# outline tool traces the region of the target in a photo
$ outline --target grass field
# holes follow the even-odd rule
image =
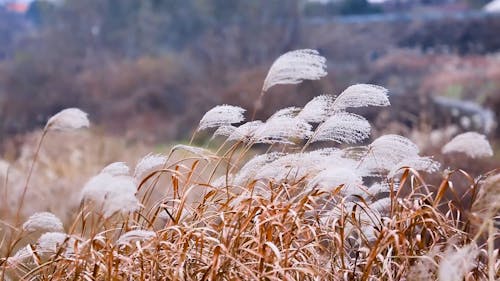
[[[130,148],[119,141],[102,139],[97,146],[89,139],[94,135],[69,132],[89,126],[87,114],[78,109],[66,109],[50,118],[18,165],[2,162],[2,206],[0,210],[0,279],[7,280],[438,280],[498,280],[500,276],[498,215],[500,208],[500,174],[498,170],[486,171],[480,177],[473,177],[467,171],[442,166],[435,155],[421,155],[418,146],[406,137],[388,134],[370,140],[371,125],[364,117],[350,112],[352,108],[390,106],[388,90],[380,86],[361,84],[351,86],[337,96],[327,95],[318,96],[301,108],[296,107],[281,109],[265,121],[253,120],[270,88],[282,84],[296,84],[306,80],[317,80],[326,75],[325,60],[314,50],[299,50],[284,54],[274,62],[263,84],[261,96],[251,112],[234,105],[218,105],[203,116],[189,144],[181,144],[138,158],[148,152],[144,147]],[[472,132],[455,135],[440,151],[447,155],[459,154],[471,162],[493,155],[493,151],[485,136]],[[192,145],[208,135],[211,140],[207,147]],[[60,161],[49,161],[44,152],[54,150]],[[89,179],[82,179],[98,166],[103,168]],[[123,162],[105,163],[105,158]],[[37,186],[53,186],[43,191]],[[60,133],[68,148],[64,150]],[[135,169],[129,168],[136,158]]]

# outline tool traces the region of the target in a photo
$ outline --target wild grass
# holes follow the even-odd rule
[[[264,121],[254,120],[244,123],[244,108],[223,105],[210,110],[201,120],[197,131],[214,130],[211,142],[220,144],[215,150],[195,146],[197,135],[193,135],[191,144],[175,146],[164,154],[149,154],[139,160],[133,172],[124,162],[115,162],[106,166],[75,193],[80,205],[70,210],[68,217],[62,220],[50,213],[25,214],[20,210],[31,204],[25,195],[34,187],[30,185],[32,172],[44,150],[44,140],[57,130],[70,130],[88,126],[85,113],[73,110],[59,113],[49,120],[27,170],[27,175],[15,194],[6,191],[4,197],[17,196],[19,210],[0,220],[0,277],[5,280],[415,280],[498,280],[500,268],[498,254],[499,170],[474,178],[464,170],[443,169],[432,157],[420,155],[419,148],[407,138],[395,135],[384,135],[367,144],[371,126],[365,118],[346,110],[356,107],[389,105],[387,90],[378,86],[361,84],[352,86],[338,96],[319,96],[302,108],[293,107],[280,110]],[[306,50],[280,57],[271,68],[280,76],[267,75],[256,110],[271,86],[284,83],[298,83],[305,79],[318,79],[324,75],[325,60],[314,51]],[[487,157],[493,153],[484,135],[466,133],[444,148],[443,153],[464,153],[473,157]],[[425,179],[429,173],[441,173],[442,181],[430,182]],[[457,182],[467,186],[467,190],[456,190]],[[54,194],[51,204],[56,205],[61,198]]]

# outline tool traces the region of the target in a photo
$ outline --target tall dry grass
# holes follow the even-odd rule
[[[498,280],[500,268],[498,253],[499,172],[491,171],[476,179],[463,170],[443,169],[432,157],[420,155],[418,147],[408,139],[395,135],[382,136],[367,144],[371,126],[363,117],[349,112],[350,107],[389,106],[388,91],[380,86],[360,84],[349,87],[337,97],[326,95],[315,98],[303,107],[284,108],[264,121],[254,120],[244,123],[245,110],[236,106],[222,105],[208,111],[202,119],[190,145],[176,145],[164,154],[148,154],[138,162],[133,172],[125,162],[112,162],[73,192],[78,206],[72,208],[63,220],[48,212],[29,213],[30,198],[25,196],[35,188],[30,183],[36,180],[37,173],[19,174],[16,182],[9,179],[15,171],[5,168],[5,187],[18,183],[21,196],[5,188],[4,198],[16,196],[19,212],[2,212],[1,231],[0,277],[7,280],[387,280]],[[271,88],[277,84],[298,83],[305,79],[318,79],[325,75],[325,61],[316,51],[307,50],[286,53],[273,64],[254,109],[259,108]],[[43,151],[55,128],[66,131],[88,126],[84,112],[73,112],[69,115],[61,113],[50,119],[25,170],[32,171],[43,162]],[[489,157],[494,153],[483,135],[467,133],[456,137],[443,148],[443,153],[462,153],[471,157]],[[204,130],[213,130],[214,150],[192,145]],[[64,199],[55,194],[46,198],[51,205],[64,205]],[[442,181],[425,181],[426,174],[441,173]],[[453,188],[458,181],[468,187],[464,193]],[[53,181],[64,180],[56,176]]]

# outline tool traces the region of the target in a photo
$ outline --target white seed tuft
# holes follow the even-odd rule
[[[322,191],[331,192],[337,188],[342,185],[343,186],[339,193],[345,196],[356,195],[360,195],[364,194],[363,190],[360,188],[363,184],[362,178],[356,172],[349,168],[339,167],[335,167],[333,168],[329,168],[320,172],[312,179],[308,185],[310,189],[314,188],[318,188]]]
[[[372,106],[389,106],[390,104],[388,97],[388,90],[383,87],[375,85],[367,84],[357,84],[349,87],[340,94],[335,100],[333,105],[334,111],[343,110],[347,108],[359,107]]]
[[[23,230],[30,232],[38,231],[51,232],[62,232],[64,229],[63,224],[59,218],[53,214],[49,212],[41,212],[33,214],[29,217],[27,221],[23,225]]]
[[[468,132],[456,136],[442,148],[442,153],[446,154],[454,152],[459,152],[464,153],[468,156],[472,158],[477,158],[488,157],[493,156],[493,151],[490,144],[484,135],[474,132]]]
[[[461,281],[465,276],[468,273],[475,267],[475,260],[479,252],[476,245],[467,245],[459,249],[454,250],[452,249],[448,249],[442,259],[439,265],[438,272],[438,281]]]
[[[440,163],[436,161],[429,157],[422,157],[418,156],[416,157],[408,158],[404,159],[395,165],[390,171],[387,176],[388,178],[392,178],[397,175],[404,172],[404,168],[411,168],[418,171],[423,171],[428,173],[432,173],[438,171],[440,167]]]
[[[250,180],[254,179],[261,167],[269,163],[274,161],[280,157],[285,155],[282,153],[272,152],[274,153],[269,153],[255,156],[244,164],[236,175],[234,180],[234,184],[239,186],[240,185],[244,185],[246,181],[250,181]]]
[[[72,247],[76,240],[72,237],[65,233],[59,232],[49,232],[40,236],[37,242],[37,252],[40,254],[54,254],[60,252],[64,256],[68,256],[74,253],[73,249]],[[59,249],[63,248],[63,250]]]
[[[179,144],[172,147],[171,151],[173,152],[174,151],[181,150],[186,151],[204,159],[208,160],[210,157],[214,156],[212,152],[206,149],[194,146]]]
[[[159,154],[152,154],[150,153],[142,158],[138,163],[135,168],[134,176],[137,180],[138,179],[142,178],[145,174],[155,168],[165,165],[167,161],[167,157],[163,155]]]
[[[242,122],[246,118],[244,118],[243,114],[246,110],[242,108],[237,106],[225,105],[220,105],[213,108],[207,112],[205,114],[202,118],[199,124],[197,131],[200,131],[205,129],[212,128],[229,125]]]
[[[154,231],[142,230],[132,230],[127,232],[120,236],[116,243],[119,245],[124,245],[134,241],[142,241],[151,239],[157,235]]]
[[[141,206],[135,195],[136,191],[136,183],[133,177],[127,176],[118,176],[107,173],[100,173],[100,174],[90,179],[85,185],[82,191],[81,196],[82,200],[92,200],[98,207],[102,209],[104,217],[108,218],[116,212],[127,213],[135,211]]]
[[[81,110],[77,108],[69,108],[61,111],[50,118],[47,123],[46,126],[47,129],[60,130],[66,131],[67,130],[77,129],[85,127],[89,127],[89,121],[86,113]]]
[[[256,129],[255,134],[255,143],[266,143],[271,144],[276,143],[293,144],[292,139],[298,139],[302,140],[307,138],[312,135],[312,126],[303,120],[298,118],[282,117],[275,117],[268,120],[263,124]]]
[[[357,143],[369,137],[371,128],[369,122],[364,118],[356,114],[344,112],[339,112],[328,118],[324,123],[320,124],[317,130],[314,134],[310,142],[325,141],[334,141],[340,143]]]
[[[322,95],[315,97],[310,101],[308,102],[297,116],[299,118],[311,123],[320,123],[326,120],[332,113],[332,108],[334,100],[333,96],[329,95]]]
[[[286,107],[288,108],[284,108],[277,111],[271,116],[267,119],[270,120],[274,118],[282,118],[280,117],[293,118],[297,116],[297,115],[301,110],[301,108],[297,107]]]
[[[320,55],[316,50],[306,49],[291,51],[280,56],[271,66],[263,84],[262,92],[267,92],[268,89],[275,85],[282,84],[296,84],[300,83],[304,80],[317,80],[327,75],[326,68],[326,59]]]
[[[227,141],[231,141],[235,140],[238,141],[248,142],[254,139],[254,135],[257,130],[264,124],[262,121],[258,120],[249,122],[243,124],[235,129],[228,137]]]
[[[378,138],[369,145],[366,155],[361,161],[362,166],[368,170],[376,171],[379,170],[385,170],[389,171],[400,162],[405,159],[418,157],[419,148],[410,140],[404,137],[397,135],[387,134],[389,135],[384,135]]]
[[[128,166],[125,162],[115,162],[108,165],[101,170],[101,173],[110,174],[108,175],[117,176],[127,176],[130,174],[130,170]]]

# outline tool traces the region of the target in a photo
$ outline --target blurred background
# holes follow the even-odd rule
[[[204,113],[213,106],[224,103],[242,106],[250,110],[254,101],[259,95],[263,80],[272,61],[286,51],[303,48],[316,49],[328,59],[328,76],[320,81],[306,82],[296,86],[282,86],[271,89],[264,102],[265,107],[257,116],[264,119],[277,109],[292,105],[301,106],[318,94],[338,94],[349,85],[356,83],[378,84],[390,89],[392,108],[363,112],[375,125],[378,131],[404,134],[425,145],[442,135],[472,130],[487,134],[494,144],[499,141],[500,100],[500,1],[474,0],[182,0],[0,0],[0,151],[4,158],[14,160],[21,154],[20,148],[33,131],[43,127],[48,117],[66,107],[78,107],[89,113],[94,129],[132,142],[139,141],[151,144],[165,143],[188,138]]]

